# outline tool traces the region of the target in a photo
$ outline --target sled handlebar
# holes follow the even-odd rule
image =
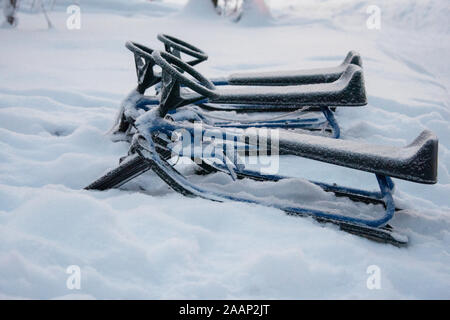
[[[152,54],[153,61],[162,68],[163,72],[167,72],[174,80],[178,81],[184,85],[201,94],[207,97],[215,96],[214,91],[215,87],[211,80],[210,80],[204,76],[187,63],[183,61],[179,58],[167,52],[159,51],[154,51]],[[186,74],[190,75],[192,78],[187,77]]]
[[[137,76],[138,80],[138,85],[137,89],[139,93],[143,94],[147,88],[156,84],[160,82],[161,78],[159,74],[155,74],[153,67],[155,66],[155,62],[152,56],[154,50],[145,46],[131,41],[127,41],[125,45],[134,55],[136,71]]]
[[[190,65],[193,66],[199,63],[208,59],[208,55],[200,49],[184,41],[169,35],[165,34],[158,34],[157,37],[160,41],[164,43],[166,51],[174,55],[179,58],[181,58],[181,52],[196,59],[186,62]]]
[[[156,73],[153,67],[155,66],[155,62],[152,56],[154,50],[141,44],[135,42],[127,41],[125,45],[134,55],[136,71],[138,80],[138,85],[137,89],[139,93],[143,94],[146,89],[160,82],[161,80],[161,75]],[[194,58],[194,60],[188,61],[185,63],[192,66],[208,59],[208,55],[198,48],[186,42],[171,36],[163,34],[159,34],[158,39],[164,43],[166,51],[180,58],[180,52],[184,53]]]

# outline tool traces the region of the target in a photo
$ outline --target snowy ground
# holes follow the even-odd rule
[[[353,298],[450,298],[450,102],[448,89],[450,84],[450,34],[448,1],[370,1],[382,8],[382,30],[367,30],[366,1],[289,1],[271,1],[274,19],[257,21],[246,18],[238,25],[182,9],[182,1],[149,4],[134,0],[130,6],[116,0],[103,11],[105,0],[82,4],[82,28],[76,32],[65,29],[66,14],[63,5],[50,15],[55,28],[49,31],[42,15],[19,13],[20,24],[17,30],[0,30],[0,298]],[[363,58],[369,106],[361,108],[338,109],[337,116],[342,128],[342,138],[400,146],[410,143],[423,129],[432,129],[439,137],[439,183],[431,186],[397,180],[396,201],[406,210],[398,214],[392,224],[410,238],[410,247],[401,249],[369,241],[317,223],[310,219],[289,217],[274,209],[238,203],[215,203],[199,199],[187,199],[171,191],[151,173],[140,178],[140,183],[150,187],[144,192],[135,192],[131,183],[123,190],[92,192],[80,190],[116,162],[127,150],[126,143],[112,143],[105,134],[112,124],[121,100],[136,84],[132,55],[124,47],[125,40],[133,40],[156,48],[161,47],[155,36],[161,32],[172,34],[197,45],[209,54],[210,60],[198,67],[206,75],[226,75],[233,71],[284,69],[335,66],[350,49],[358,50]],[[370,175],[292,157],[282,159],[281,173],[354,186],[374,188],[376,179]],[[313,199],[335,201],[299,180],[264,186],[256,191],[260,197],[276,193],[294,202],[307,189]],[[81,269],[81,291],[66,288],[66,267],[77,264]],[[381,269],[381,290],[367,290],[367,268],[375,264]]]

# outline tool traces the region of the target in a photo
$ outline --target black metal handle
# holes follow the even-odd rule
[[[184,41],[169,35],[163,34],[158,34],[157,38],[162,42],[163,42],[165,46],[165,50],[170,53],[179,58],[181,58],[181,52],[186,54],[196,59],[186,62],[190,65],[193,66],[199,63],[208,59],[208,55],[200,49]]]

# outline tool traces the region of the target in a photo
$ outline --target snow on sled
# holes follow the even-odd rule
[[[319,221],[337,224],[342,230],[374,240],[400,246],[406,245],[408,241],[407,237],[396,232],[388,224],[396,210],[392,194],[394,187],[391,177],[423,184],[433,184],[437,182],[437,165],[438,139],[431,131],[424,131],[409,145],[402,148],[373,145],[354,141],[336,140],[331,138],[297,133],[281,129],[273,129],[240,131],[235,128],[224,128],[202,123],[200,145],[195,145],[196,135],[198,140],[198,126],[188,121],[175,119],[167,113],[181,107],[189,108],[190,98],[181,97],[181,83],[191,86],[205,96],[217,99],[224,98],[216,90],[210,81],[181,60],[167,53],[155,51],[151,54],[155,61],[162,69],[162,89],[160,103],[136,119],[133,125],[136,130],[132,140],[129,154],[118,166],[89,185],[86,189],[104,190],[118,187],[150,169],[154,172],[174,190],[184,195],[199,197],[216,201],[224,201],[231,200],[274,207],[293,215],[304,215],[311,216]],[[270,202],[264,199],[258,199],[224,191],[215,191],[194,182],[174,168],[169,159],[174,156],[183,156],[191,159],[203,170],[202,174],[217,172],[227,173],[234,179],[248,178],[259,181],[281,181],[287,177],[247,170],[239,159],[239,150],[259,150],[263,144],[272,155],[283,154],[301,157],[375,174],[380,191],[368,191],[317,182],[312,182],[317,186],[340,197],[346,197],[353,201],[371,204],[381,204],[384,208],[384,215],[371,219],[351,216],[331,210],[323,210],[305,206]],[[328,101],[329,97],[344,97],[354,102],[361,94],[360,87],[354,90],[349,90],[351,81],[358,78],[358,67],[354,66],[348,73],[343,74],[345,82],[339,85],[322,84],[294,94],[289,90],[285,91],[278,88],[270,88],[268,96],[275,97],[272,102],[296,99]],[[192,145],[181,149],[178,141],[173,141],[174,133],[181,131],[188,134]],[[194,82],[179,70],[183,70],[200,82]],[[213,131],[215,139],[205,139],[207,133]],[[245,92],[244,96],[246,100],[250,94]],[[198,96],[199,92],[192,93]]]
[[[362,67],[362,60],[359,54],[355,51],[349,51],[341,64],[335,67],[282,71],[258,72],[234,73],[226,77],[218,77],[209,79],[217,86],[230,85],[248,85],[269,86],[273,85],[282,86],[321,83],[334,82],[343,74],[350,63]],[[126,43],[126,47],[134,53],[137,75],[143,90],[161,81],[161,74],[152,70],[156,63],[147,55],[151,55],[154,50],[143,45],[130,41]],[[194,66],[208,59],[208,55],[204,51],[193,45],[182,40],[166,34],[158,34],[157,38],[164,44],[165,51],[181,59],[181,53],[193,59],[186,62],[190,65]]]
[[[339,67],[324,69],[301,70],[290,72],[232,75],[230,79],[232,86],[224,86],[224,81],[205,79],[202,85],[185,77],[180,83],[180,92],[183,96],[182,104],[196,104],[197,108],[190,108],[189,111],[177,109],[178,116],[193,121],[200,120],[216,126],[246,128],[250,127],[285,128],[313,131],[336,138],[340,137],[340,129],[331,109],[337,106],[362,106],[367,104],[360,56],[351,51]],[[153,86],[160,91],[161,74],[157,74],[153,69],[156,63],[152,55],[153,50],[137,43],[127,42],[126,47],[134,53],[138,84],[137,88],[131,92],[122,104],[120,113],[112,130],[119,138],[125,133],[125,139],[130,138],[129,128],[140,114],[159,104],[160,96],[144,96],[146,89]],[[189,67],[207,59],[203,51],[181,40],[165,35],[157,35],[164,42],[167,52],[176,53],[177,57],[182,52],[195,58],[184,63]],[[347,91],[338,96],[337,86],[345,87]],[[181,65],[174,70],[181,72],[185,71]],[[245,113],[244,116],[236,116],[234,112]],[[225,111],[234,111],[232,118]],[[322,112],[323,118],[318,117],[316,111]],[[252,116],[256,112],[259,117]],[[310,92],[316,92],[315,96]]]
[[[255,72],[239,73],[234,73],[226,77],[216,78],[209,79],[217,86],[228,85],[248,85],[269,86],[274,85],[281,86],[309,84],[335,82],[344,72],[349,64],[353,64],[362,67],[362,60],[359,54],[354,51],[350,51],[341,64],[335,67],[284,71]],[[203,61],[207,60],[208,56],[203,51],[188,43],[169,35],[163,34],[158,34],[157,38],[164,43],[166,52],[170,53],[176,57],[181,58],[181,53],[194,57],[196,59],[186,62],[190,65],[193,66]],[[152,53],[142,45],[138,45],[145,51]]]

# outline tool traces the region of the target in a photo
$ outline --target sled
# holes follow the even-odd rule
[[[237,126],[242,128],[257,127],[300,129],[314,131],[337,138],[340,136],[340,129],[331,109],[337,106],[359,106],[367,104],[362,69],[355,62],[360,62],[359,56],[350,53],[345,62],[338,68],[333,68],[323,72],[311,71],[297,72],[296,77],[301,80],[301,85],[277,86],[267,86],[268,76],[265,77],[266,86],[220,86],[218,90],[205,92],[192,81],[188,83],[180,82],[180,92],[186,91],[182,86],[187,87],[204,96],[187,93],[190,97],[184,99],[184,104],[196,104],[199,108],[192,109],[183,116],[191,116],[191,121],[200,120],[223,127]],[[153,68],[155,64],[152,49],[136,43],[127,42],[126,46],[134,53],[138,82],[137,88],[131,92],[122,105],[121,110],[112,132],[117,133],[123,133],[129,130],[134,121],[140,114],[140,110],[147,111],[160,103],[158,96],[144,96],[146,88],[160,83],[161,75],[155,75]],[[170,36],[164,36],[165,45],[168,52],[176,52],[179,57],[181,52],[187,53],[197,59],[183,63],[192,66],[206,59],[203,51],[180,40],[175,41]],[[244,120],[233,117],[218,116],[209,111],[257,112],[265,117],[255,120]],[[334,86],[347,86],[347,92],[337,96],[328,93],[336,93]],[[292,79],[292,74],[288,75],[281,73],[278,79],[271,75],[279,84],[282,79]],[[316,97],[304,94],[312,89],[319,93]],[[323,115],[322,119],[310,111],[320,111]],[[179,65],[176,69],[181,74],[184,70]],[[211,88],[215,87],[214,83],[208,80]],[[308,81],[315,85],[307,85]]]
[[[380,190],[378,192],[362,190],[316,182],[312,182],[326,191],[332,192],[341,197],[347,197],[351,200],[371,204],[382,204],[386,210],[382,218],[371,220],[356,218],[324,211],[292,206],[283,206],[253,199],[208,190],[192,183],[167,162],[173,152],[169,152],[166,145],[155,139],[155,135],[168,134],[181,128],[188,130],[193,134],[194,128],[185,123],[181,124],[165,119],[150,122],[148,117],[138,126],[140,130],[134,137],[129,156],[116,168],[89,185],[86,189],[105,190],[118,187],[149,170],[153,171],[174,190],[186,196],[194,196],[217,201],[231,200],[275,207],[293,215],[308,215],[322,222],[331,222],[340,226],[343,230],[375,240],[400,246],[407,245],[407,237],[399,234],[389,227],[388,223],[394,215],[396,208],[392,195],[394,184],[391,177],[418,183],[432,184],[437,182],[437,155],[438,141],[436,136],[427,130],[423,132],[409,145],[403,148],[371,145],[353,141],[335,140],[331,138],[294,133],[283,130],[278,143],[279,153],[293,155],[363,171],[374,173],[378,181]],[[249,178],[261,181],[278,181],[287,177],[267,175],[233,166],[233,174],[239,178]],[[219,165],[210,163],[206,160],[199,165],[209,173],[219,171],[232,174],[226,164]],[[159,112],[152,110],[145,116],[160,117]],[[223,131],[223,137],[234,137],[232,133]],[[251,140],[260,142],[261,137],[250,137]],[[191,159],[198,159],[202,155],[192,154]],[[152,127],[146,127],[143,123],[153,123]]]
[[[424,131],[410,144],[404,147],[397,147],[374,145],[356,141],[337,140],[326,137],[295,133],[281,129],[266,129],[270,134],[262,135],[258,132],[250,131],[240,132],[233,128],[221,128],[202,123],[202,133],[211,130],[215,130],[215,136],[221,135],[219,141],[232,142],[233,156],[223,155],[227,152],[214,152],[205,155],[203,147],[210,145],[211,141],[201,140],[202,149],[188,148],[190,154],[180,154],[195,160],[205,173],[220,171],[227,173],[233,178],[248,178],[261,181],[277,181],[287,178],[282,176],[265,174],[245,169],[237,160],[236,156],[238,149],[259,149],[261,145],[269,146],[270,154],[292,155],[375,174],[379,187],[379,191],[369,191],[318,182],[312,182],[324,190],[354,201],[372,204],[382,204],[385,210],[382,218],[368,219],[348,216],[343,213],[338,213],[301,206],[287,206],[262,200],[216,191],[212,191],[192,182],[173,167],[168,161],[171,157],[180,155],[172,143],[173,133],[182,130],[191,136],[195,142],[196,126],[188,121],[179,121],[167,116],[169,111],[186,106],[191,98],[182,97],[180,93],[180,83],[196,89],[197,98],[223,99],[223,94],[214,87],[209,80],[172,55],[155,51],[152,55],[157,63],[163,70],[161,100],[159,105],[140,116],[134,123],[136,130],[131,145],[129,154],[118,166],[89,185],[85,189],[105,190],[118,187],[150,169],[154,172],[174,190],[186,196],[203,198],[216,201],[236,201],[268,206],[280,209],[291,215],[310,216],[321,222],[328,222],[338,225],[342,230],[374,240],[404,247],[409,239],[391,228],[388,223],[394,216],[396,209],[392,194],[394,189],[393,178],[424,184],[433,184],[437,182],[438,150],[438,139],[431,131]],[[344,97],[354,102],[360,91],[356,89],[348,89],[358,70],[356,65],[350,73],[344,72],[345,80],[344,84],[327,87],[326,84],[292,95],[290,91],[274,90],[267,96],[273,103],[282,103],[297,99],[326,101],[330,97]],[[179,71],[175,66],[195,77],[199,82],[193,81]],[[236,95],[249,100],[249,93]],[[242,142],[239,146],[236,141]]]
[[[219,77],[210,79],[213,84],[217,86],[228,85],[243,85],[272,86],[272,85],[283,86],[320,83],[335,82],[344,72],[349,64],[353,64],[362,67],[362,60],[359,54],[355,51],[349,51],[341,64],[335,67],[286,71],[254,72],[242,73],[234,73],[226,77]],[[207,60],[208,56],[203,51],[192,45],[175,37],[164,34],[158,34],[157,38],[164,44],[166,52],[170,53],[181,59],[181,52],[196,58],[195,63],[191,61],[187,63],[193,66],[203,61]]]

